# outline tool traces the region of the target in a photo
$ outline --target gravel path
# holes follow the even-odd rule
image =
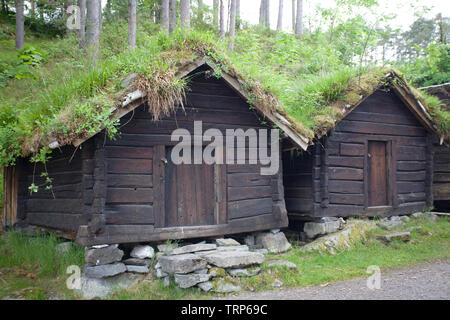
[[[381,288],[372,290],[367,287],[367,278],[360,278],[348,280],[320,286],[283,289],[252,293],[244,293],[236,295],[230,295],[223,298],[228,299],[233,299],[242,300],[246,299],[277,300],[281,299],[286,300],[302,300],[306,299],[317,300],[327,299],[336,300],[356,299],[371,300],[390,300],[397,299],[404,300],[431,299],[450,300],[450,260],[442,260],[426,263],[405,269],[390,270],[381,272]]]

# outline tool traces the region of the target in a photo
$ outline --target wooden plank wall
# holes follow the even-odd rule
[[[433,189],[434,201],[450,201],[450,147],[443,145],[437,145],[437,143],[434,147],[433,185]]]
[[[113,141],[106,140],[105,151],[106,175],[107,187],[105,209],[105,222],[107,226],[115,226],[124,230],[134,230],[138,225],[160,228],[165,225],[164,212],[164,187],[164,167],[161,161],[165,154],[165,148],[179,143],[171,141],[171,133],[178,128],[188,129],[193,135],[194,120],[203,120],[203,132],[210,128],[219,129],[225,137],[225,129],[249,129],[270,128],[257,112],[250,108],[248,104],[221,80],[211,76],[200,75],[191,80],[190,87],[186,97],[185,110],[179,109],[173,114],[154,122],[145,103],[121,119],[120,138]],[[275,225],[273,216],[274,204],[284,199],[279,193],[279,176],[260,176],[260,165],[250,165],[246,164],[217,166],[214,171],[215,187],[217,194],[217,201],[215,211],[216,222],[222,225],[227,223],[237,230],[236,226],[240,225],[240,230],[256,228],[261,229],[261,223],[271,227]],[[159,238],[175,237],[167,232]],[[196,74],[207,69],[203,68],[194,72]],[[248,158],[248,149],[244,157]],[[153,231],[147,228],[149,233]]]
[[[302,152],[294,150],[283,152],[283,168],[286,208],[290,217],[294,217],[298,215],[312,215],[313,205],[313,162],[315,158],[315,152],[316,148],[311,148],[306,152]]]
[[[86,222],[84,215],[83,190],[82,151],[69,146],[61,148],[53,151],[51,158],[46,164],[47,170],[49,177],[53,179],[52,188],[47,190],[45,187],[45,177],[40,175],[46,172],[44,165],[41,162],[35,165],[27,160],[23,160],[18,163],[17,167],[20,172],[19,183],[19,206],[24,206],[19,209],[18,215],[20,219],[29,224],[65,231],[77,232],[78,226]],[[28,187],[33,183],[39,187],[38,192],[31,193]]]
[[[393,160],[389,179],[392,199],[390,204],[398,211],[415,210],[426,205],[427,142],[427,133],[424,128],[402,103],[393,91],[387,92],[378,90],[339,123],[328,139],[328,166],[327,173],[329,206],[321,209],[319,215],[351,215],[365,212],[367,192],[365,185],[365,176],[367,141],[371,140],[392,141],[392,154]]]

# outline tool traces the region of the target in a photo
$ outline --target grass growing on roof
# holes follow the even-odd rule
[[[77,48],[74,37],[61,40],[45,40],[27,39],[28,43],[35,44],[45,61],[36,72],[37,79],[11,80],[8,86],[0,89],[0,165],[12,164],[17,156],[32,153],[56,140],[63,144],[94,133],[105,127],[110,135],[116,134],[118,122],[111,119],[111,107],[117,105],[121,98],[132,89],[140,89],[148,94],[147,98],[153,117],[157,119],[171,112],[183,99],[188,83],[175,77],[175,71],[177,67],[199,56],[206,56],[209,63],[215,66],[215,74],[220,77],[221,71],[240,76],[243,85],[249,96],[249,102],[257,104],[269,112],[273,107],[293,121],[296,129],[307,138],[324,135],[340,119],[339,104],[354,104],[376,87],[386,69],[369,69],[343,64],[336,52],[312,36],[305,36],[301,40],[292,35],[253,28],[237,32],[235,53],[228,55],[226,41],[221,41],[215,33],[194,31],[184,32],[179,30],[170,36],[160,33],[156,25],[144,21],[138,25],[138,46],[134,52],[126,48],[126,25],[122,23],[105,23],[102,39],[101,58],[94,67],[87,61],[83,52]],[[438,124],[441,135],[448,137],[449,126],[449,115],[428,96],[422,100]],[[139,76],[134,88],[121,89],[120,82],[128,73],[137,73]],[[13,59],[13,40],[0,41],[0,50],[9,52],[9,59]]]

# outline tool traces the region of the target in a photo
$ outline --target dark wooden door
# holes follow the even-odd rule
[[[368,141],[368,146],[368,207],[379,206],[388,206],[388,195],[387,162],[387,143],[384,141]]]
[[[176,165],[171,162],[170,157],[171,148],[167,148],[166,158],[167,162],[165,166],[165,227],[184,226],[210,225],[215,224],[215,198],[214,175],[214,165],[199,164],[197,165],[191,164],[186,164]]]

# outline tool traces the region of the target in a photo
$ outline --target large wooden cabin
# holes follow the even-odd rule
[[[221,79],[206,75],[212,70],[207,63],[201,60],[186,66],[180,74],[191,78],[184,108],[179,108],[172,114],[157,121],[153,120],[139,92],[132,92],[129,96],[134,102],[117,109],[116,115],[120,120],[120,136],[114,141],[109,140],[102,131],[87,139],[83,139],[54,150],[50,161],[46,164],[49,175],[53,180],[53,189],[47,190],[41,187],[38,192],[30,194],[28,188],[33,182],[37,185],[45,184],[42,164],[36,167],[26,159],[19,159],[16,166],[7,168],[5,173],[6,195],[5,214],[9,225],[32,225],[62,232],[63,236],[76,238],[80,245],[153,241],[225,235],[284,227],[289,223],[285,207],[281,168],[277,174],[269,176],[260,174],[261,164],[192,164],[174,165],[170,156],[171,148],[179,141],[171,141],[171,132],[178,128],[187,129],[192,134],[195,121],[202,121],[203,129],[216,128],[225,133],[225,129],[272,128],[272,124],[277,124],[294,141],[305,147],[308,141],[285,125],[290,122],[277,112],[269,113],[256,105],[250,106],[236,78],[224,73]]]
[[[400,85],[401,81],[394,74],[384,80],[371,94],[363,98],[355,106],[344,105],[344,115],[329,132],[305,152],[294,150],[288,144],[284,146],[283,160],[285,199],[290,220],[329,216],[381,216],[413,213],[433,204],[432,180],[433,174],[432,140],[435,133],[435,127],[426,111],[410,92],[406,84]]]
[[[434,154],[433,177],[433,195],[434,205],[437,209],[446,210],[450,210],[450,146],[437,136],[433,141],[434,145],[433,154]],[[441,85],[437,85],[421,88],[421,89],[437,97],[444,105],[446,111],[450,112],[450,83],[446,83]]]

